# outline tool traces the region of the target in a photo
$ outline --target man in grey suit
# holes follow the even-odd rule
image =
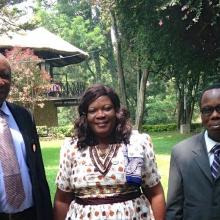
[[[220,146],[220,84],[214,84],[203,91],[200,100],[200,107],[202,123],[205,128],[205,131],[181,142],[174,146],[171,156],[170,167],[168,190],[166,220],[220,220],[220,174],[219,170],[220,162],[219,158]]]

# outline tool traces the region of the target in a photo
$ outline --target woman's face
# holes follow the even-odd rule
[[[98,139],[108,138],[111,134],[115,127],[116,121],[116,112],[113,104],[111,100],[108,96],[100,96],[88,106],[88,110],[87,117],[88,123],[91,129]]]

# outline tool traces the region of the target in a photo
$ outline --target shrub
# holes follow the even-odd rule
[[[66,126],[52,127],[48,128],[47,126],[37,126],[37,130],[40,137],[48,137],[48,136],[52,137],[61,138],[68,137],[72,136],[73,132],[73,126]]]
[[[150,125],[142,125],[142,131],[145,132],[154,132],[171,131],[178,130],[177,126],[178,125],[173,123],[171,124],[166,124]],[[200,132],[202,129],[202,127],[201,123],[192,123],[191,126],[191,131]]]
[[[142,127],[142,131],[145,132],[150,132],[148,131],[155,132],[168,131],[172,131],[177,130],[177,125],[175,124],[160,124],[158,125],[143,125]]]
[[[37,130],[40,137],[52,137],[61,138],[68,137],[72,136],[73,132],[73,126],[69,125],[67,126],[52,127],[48,128],[47,126],[37,126]],[[149,125],[145,125],[147,124],[142,125],[142,132],[158,132],[169,131],[173,131],[177,130],[177,125],[173,123],[171,124],[167,124]],[[202,125],[199,123],[193,123],[191,126],[191,131],[200,132],[202,129]]]

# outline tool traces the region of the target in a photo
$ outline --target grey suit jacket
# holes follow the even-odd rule
[[[23,137],[25,143],[27,159],[26,160],[29,170],[29,174],[30,174],[33,192],[34,204],[36,211],[37,220],[52,220],[52,207],[49,189],[45,174],[45,172],[42,158],[40,146],[35,124],[31,114],[24,108],[14,104],[6,102],[16,122]]]
[[[169,182],[168,186],[167,207],[166,220],[220,220],[220,176],[214,181],[211,175],[210,166],[203,133],[194,136],[179,143],[173,148],[171,156],[170,165]]]

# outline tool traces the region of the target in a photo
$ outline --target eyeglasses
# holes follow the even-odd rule
[[[201,108],[201,113],[206,116],[207,116],[211,115],[214,111],[214,110],[219,113],[220,113],[220,105],[216,105],[218,106],[208,106]]]

